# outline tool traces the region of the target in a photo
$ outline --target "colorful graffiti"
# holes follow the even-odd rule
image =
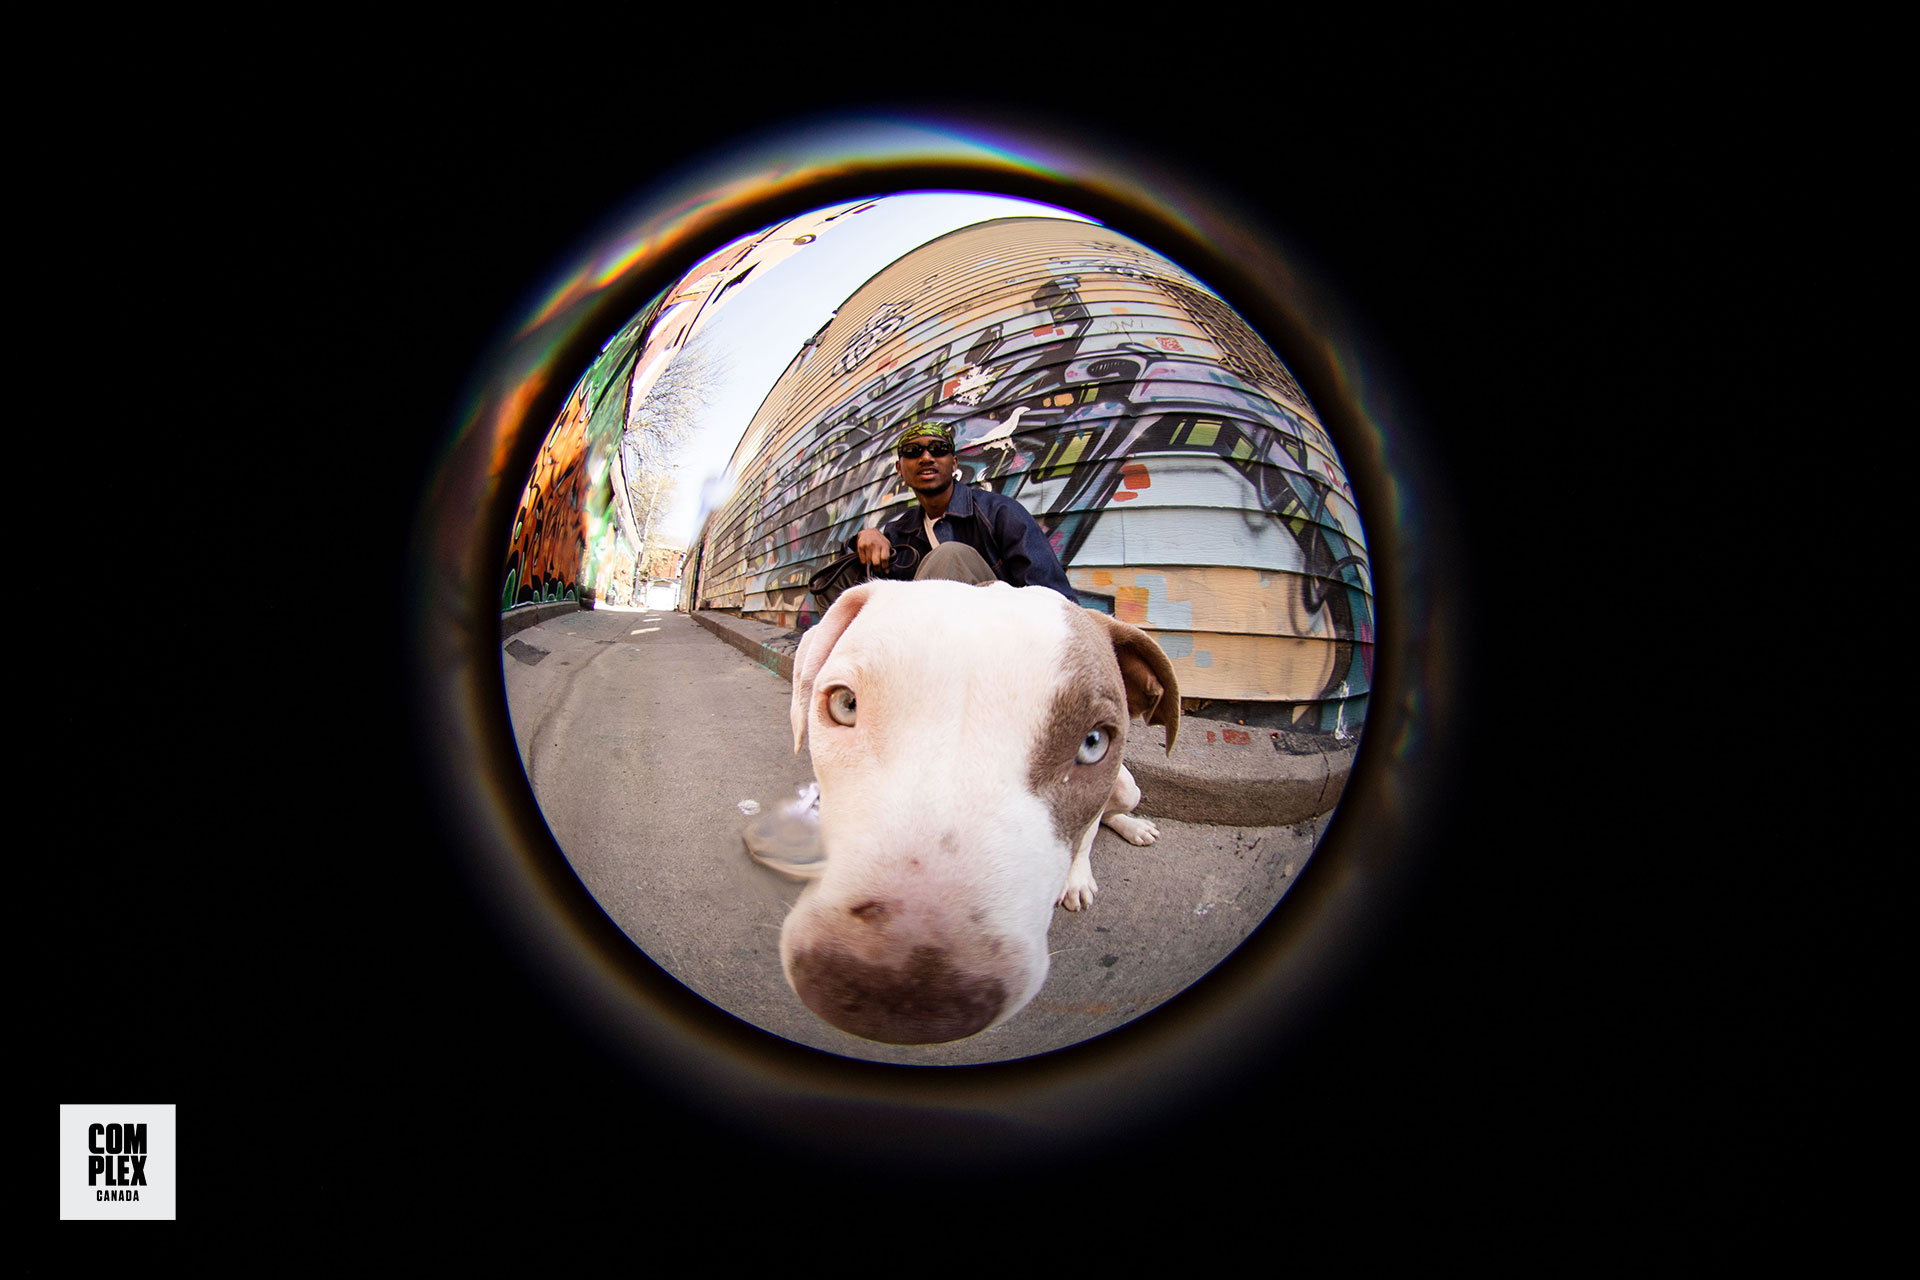
[[[959,230],[908,255],[864,285],[776,382],[735,458],[741,486],[705,529],[694,601],[802,629],[814,620],[804,583],[861,529],[879,524],[911,498],[900,488],[886,444],[908,419],[930,417],[954,428],[966,480],[1022,501],[1042,525],[1086,606],[1141,619],[1175,660],[1183,691],[1203,698],[1292,703],[1301,727],[1352,726],[1364,718],[1373,654],[1372,588],[1361,522],[1340,460],[1302,389],[1269,347],[1215,294],[1151,250],[1104,230],[1050,219],[1005,219]]]
[[[525,604],[578,600],[611,588],[624,567],[630,582],[632,549],[621,544],[613,466],[626,416],[626,404],[642,335],[658,302],[620,331],[573,389],[556,422],[544,440],[517,509],[504,564],[500,602],[502,610]]]
[[[581,531],[586,485],[586,416],[582,397],[577,391],[542,447],[516,513],[509,545],[501,606],[579,598],[581,570],[586,547]]]
[[[577,385],[545,440],[517,512],[502,578],[501,607],[600,596],[622,600],[648,594],[644,572],[636,586],[632,562],[643,533],[621,526],[618,449],[631,403],[644,400],[662,372],[708,321],[740,295],[755,272],[763,274],[816,240],[818,229],[873,208],[872,200],[825,207],[771,226],[707,255],[611,338]]]

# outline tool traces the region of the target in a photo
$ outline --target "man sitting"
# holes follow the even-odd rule
[[[913,580],[941,578],[979,584],[1002,580],[1014,586],[1044,586],[1054,589],[1078,606],[1080,602],[1045,534],[1022,504],[988,489],[955,483],[956,460],[951,429],[932,422],[910,423],[895,441],[896,465],[902,479],[916,495],[919,503],[877,529],[863,530],[848,546],[876,577],[906,578],[908,567],[892,570],[895,545],[912,547],[919,555],[911,562]]]

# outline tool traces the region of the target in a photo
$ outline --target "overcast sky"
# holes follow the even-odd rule
[[[715,501],[724,496],[719,486],[734,449],[771,387],[803,343],[826,323],[843,301],[880,270],[917,247],[961,227],[999,217],[1041,215],[1092,221],[1050,206],[996,196],[942,192],[890,196],[863,213],[827,226],[816,241],[762,273],[756,272],[700,334],[725,365],[726,374],[705,415],[706,424],[684,452],[678,499],[665,521],[664,537],[682,547],[691,543],[703,513],[703,492]]]

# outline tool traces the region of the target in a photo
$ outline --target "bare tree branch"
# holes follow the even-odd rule
[[[625,497],[637,532],[636,585],[653,549],[653,530],[671,507],[677,486],[674,469],[679,457],[700,426],[705,409],[716,394],[726,368],[725,360],[702,333],[673,355],[642,400],[631,405],[620,448],[621,470],[625,485]]]

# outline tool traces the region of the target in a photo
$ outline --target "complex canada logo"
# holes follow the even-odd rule
[[[174,1220],[176,1216],[177,1129],[174,1105],[63,1104],[60,1108],[60,1199],[62,1220]]]

